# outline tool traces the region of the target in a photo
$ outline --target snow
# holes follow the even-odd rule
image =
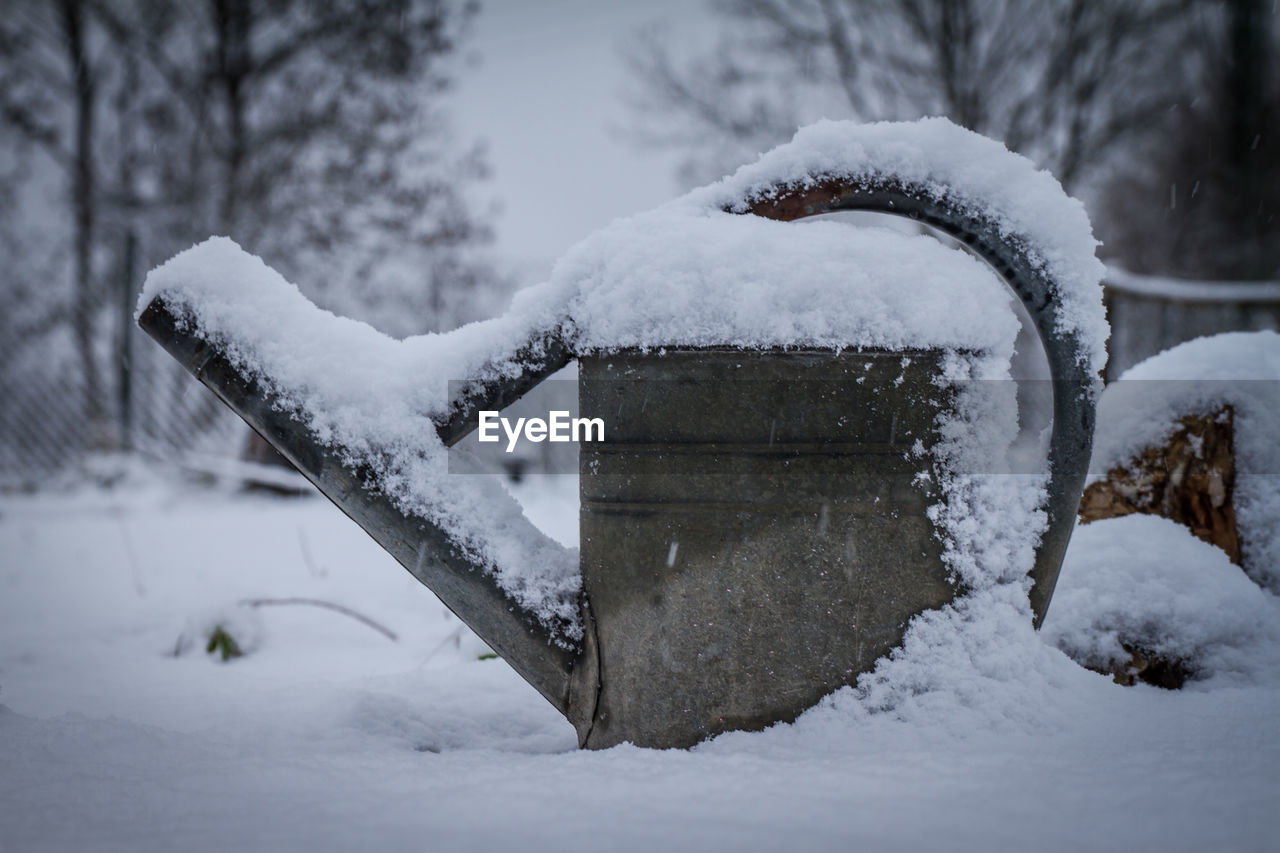
[[[1075,660],[1092,667],[1107,667],[1130,660],[1121,643],[1159,657],[1186,663],[1194,680],[1217,676],[1217,684],[1252,683],[1280,665],[1280,600],[1257,586],[1218,548],[1197,539],[1187,528],[1158,516],[1134,515],[1095,522],[1076,529],[1043,635]]]
[[[609,225],[571,250],[554,268],[548,289],[565,291],[571,335],[580,351],[607,350],[622,347],[701,346],[920,349],[932,347],[1010,354],[1018,323],[1012,312],[991,309],[1008,301],[1003,286],[981,262],[928,236],[906,235],[883,228],[860,228],[834,221],[788,223],[674,204]]]
[[[1280,334],[1270,331],[1220,334],[1183,343],[1132,367],[1101,394],[1091,474],[1097,480],[1112,468],[1126,463],[1145,448],[1162,445],[1177,428],[1179,418],[1193,414],[1211,415],[1230,405],[1234,410],[1234,451],[1236,455],[1236,489],[1234,499],[1244,559],[1257,581],[1280,593],[1280,416]]]
[[[554,332],[580,353],[624,347],[700,346],[942,349],[950,362],[943,382],[1007,377],[1017,325],[999,281],[980,262],[929,238],[832,222],[782,223],[729,212],[766,188],[838,176],[898,175],[997,223],[1006,237],[1028,247],[1032,262],[1045,267],[1056,289],[1058,329],[1080,335],[1093,370],[1100,368],[1106,334],[1093,241],[1083,209],[1049,176],[996,143],[939,119],[893,124],[820,123],[720,183],[693,192],[648,213],[613,223],[567,252],[546,283],[519,293],[506,316],[443,333],[394,341],[366,325],[319,310],[272,269],[225,238],[214,238],[175,257],[147,276],[138,310],[159,296],[197,335],[218,342],[239,371],[263,382],[324,443],[338,447],[351,464],[369,466],[381,488],[407,513],[430,519],[490,572],[511,598],[570,642],[579,638],[577,555],[542,536],[491,480],[447,477],[446,451],[425,421],[448,410],[448,380],[511,375],[522,370],[515,353],[528,340]],[[957,394],[956,415],[940,425],[944,458],[966,458],[963,469],[946,462],[936,472],[947,500],[934,516],[943,526],[948,563],[961,576],[1022,577],[1044,520],[1036,511],[1043,483],[959,482],[950,471],[999,471],[1017,417],[1011,395],[998,400],[967,382]],[[1016,533],[1003,537],[973,533],[999,524]]]
[[[1098,284],[1106,270],[1094,254],[1098,245],[1082,203],[1068,196],[1050,172],[1038,170],[1031,161],[1006,149],[1001,143],[965,129],[944,118],[929,118],[911,122],[862,123],[824,120],[799,130],[791,143],[774,149],[719,183],[689,194],[690,203],[743,210],[750,200],[768,197],[773,189],[783,186],[811,186],[827,176],[853,181],[889,176],[921,185],[936,198],[948,200],[979,219],[995,221],[1003,238],[1025,245],[1033,262],[1046,271],[1053,286],[1058,331],[1077,333],[1083,343],[1090,373],[1100,373],[1105,364],[1108,329]]]
[[[1280,740],[1274,724],[1280,681],[1274,666],[1241,677],[1219,672],[1179,692],[1124,687],[1082,669],[1018,620],[985,620],[989,635],[967,630],[964,644],[944,642],[950,619],[942,614],[913,630],[913,643],[935,632],[938,657],[898,676],[919,675],[910,701],[878,714],[874,697],[843,689],[790,725],[722,736],[692,750],[578,752],[572,727],[500,660],[478,660],[485,650],[433,597],[325,500],[252,497],[161,482],[119,491],[3,499],[0,513],[0,848],[27,851],[75,849],[214,849],[681,850],[1015,849],[1270,850],[1280,826],[1273,806],[1280,792]],[[222,665],[196,649],[172,657],[177,638],[212,614],[236,615],[245,598],[294,596],[339,602],[395,630],[395,643],[351,619],[312,607],[251,610],[260,645],[246,657]],[[521,497],[563,542],[577,537],[573,477],[522,482]],[[1108,542],[1132,550],[1134,538],[1103,522],[1083,529],[1086,561]],[[1007,592],[1006,612],[1018,612],[1013,586],[992,586],[988,605]],[[1066,589],[1083,563],[1071,556],[1059,589]]]

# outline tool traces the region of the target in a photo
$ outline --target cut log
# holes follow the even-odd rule
[[[1137,513],[1159,515],[1186,526],[1199,538],[1222,549],[1235,564],[1242,565],[1240,540],[1233,500],[1235,483],[1234,432],[1234,411],[1229,405],[1214,413],[1183,416],[1178,427],[1163,446],[1148,448],[1126,465],[1112,468],[1104,478],[1085,488],[1078,515],[1082,524]]]

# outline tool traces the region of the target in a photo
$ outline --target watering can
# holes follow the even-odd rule
[[[341,447],[327,446],[287,412],[265,384],[241,373],[217,341],[200,336],[158,296],[141,312],[139,324],[435,594],[575,726],[581,748],[602,748],[625,742],[648,747],[686,747],[726,730],[754,730],[794,718],[825,695],[854,680],[899,643],[912,616],[947,604],[958,594],[927,511],[938,499],[905,451],[929,432],[945,402],[934,385],[940,352],[914,352],[907,367],[901,351],[742,350],[714,347],[577,353],[556,329],[515,344],[524,372],[471,383],[453,397],[450,411],[433,424],[441,440],[450,447],[477,428],[478,412],[503,409],[575,358],[579,361],[579,407],[582,417],[611,416],[610,440],[580,449],[581,638],[570,644],[512,601],[482,564],[439,522],[405,513],[383,492],[365,487],[375,475],[346,464]],[[1082,334],[1059,321],[1049,268],[1020,237],[948,187],[880,170],[859,172],[855,163],[837,173],[758,187],[729,207],[738,214],[786,221],[837,211],[878,211],[922,221],[967,245],[1002,277],[1027,309],[1044,347],[1053,380],[1053,416],[1046,509],[1048,520],[1031,569],[1031,606],[1037,626],[1046,612],[1074,521],[1091,450],[1095,383]],[[762,410],[791,413],[762,427],[749,413]]]

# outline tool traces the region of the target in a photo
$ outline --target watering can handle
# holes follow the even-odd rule
[[[1036,551],[1030,598],[1036,628],[1043,622],[1074,524],[1090,458],[1095,416],[1094,397],[1097,379],[1088,369],[1085,345],[1078,333],[1059,329],[1053,284],[1041,265],[1033,262],[1025,242],[1002,237],[998,224],[944,192],[897,178],[861,177],[856,179],[840,178],[817,179],[802,186],[776,186],[762,189],[732,209],[787,222],[814,215],[841,211],[864,210],[904,216],[927,224],[963,242],[995,269],[1021,300],[1032,319],[1048,360],[1053,388],[1053,422],[1050,446],[1050,477],[1047,503],[1048,525]]]

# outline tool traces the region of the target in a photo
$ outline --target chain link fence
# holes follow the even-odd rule
[[[31,491],[81,480],[108,477],[123,465],[104,464],[104,459],[137,460],[219,474],[235,463],[246,440],[247,428],[206,389],[132,323],[132,299],[127,310],[100,313],[94,353],[99,368],[100,386],[96,406],[90,396],[68,321],[29,339],[0,342],[0,491]]]

